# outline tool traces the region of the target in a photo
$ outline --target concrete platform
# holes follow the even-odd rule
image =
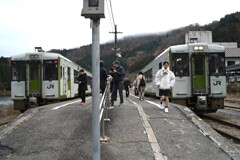
[[[212,159],[225,160],[236,159],[240,160],[240,152],[230,144],[191,111],[185,107],[173,104],[169,108],[169,113],[166,113],[162,110],[158,108],[158,100],[146,98],[144,102],[133,96],[129,98],[125,98],[123,107],[118,107],[119,101],[113,109],[109,110],[109,116],[111,121],[106,124],[106,135],[111,139],[107,142],[101,144],[101,159],[106,160],[152,160],[156,159],[183,160],[201,160]],[[15,160],[28,160],[56,159],[61,160],[84,159],[82,160],[91,159],[91,114],[92,108],[91,103],[92,99],[90,97],[85,105],[80,106],[79,100],[74,100],[46,106],[29,110],[6,126],[0,129],[0,159]]]

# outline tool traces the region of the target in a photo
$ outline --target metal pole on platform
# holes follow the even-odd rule
[[[99,96],[100,90],[100,64],[100,57],[99,30],[100,19],[93,19],[92,22],[93,22],[92,25],[92,160],[100,160],[100,122],[99,124],[100,111],[99,107],[100,101],[100,94]]]
[[[100,115],[100,107],[99,109],[100,101],[100,37],[99,32],[100,18],[105,18],[104,11],[104,0],[83,0],[83,7],[81,15],[92,20],[92,160],[100,160],[100,121],[99,123]]]

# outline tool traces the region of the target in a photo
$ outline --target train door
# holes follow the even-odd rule
[[[41,94],[41,64],[39,62],[33,61],[35,62],[30,62],[29,65],[29,86],[28,84],[29,88],[29,96],[34,97],[39,97]]]
[[[203,55],[197,55],[193,54],[192,57],[192,91],[193,95],[203,95],[207,94],[207,82],[206,73],[205,60],[205,56]]]

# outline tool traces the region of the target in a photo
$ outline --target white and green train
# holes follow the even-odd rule
[[[12,74],[11,87],[11,97],[14,102],[14,109],[23,111],[32,105],[36,105],[45,104],[57,101],[73,98],[78,96],[78,83],[77,78],[79,74],[79,70],[83,68],[68,59],[57,53],[39,52],[33,52],[29,53],[19,54],[11,57],[11,70]],[[85,71],[88,76],[88,87],[87,94],[91,94],[91,83],[92,77],[91,73]]]
[[[174,86],[171,91],[171,99],[173,103],[185,105],[198,110],[215,111],[218,109],[224,108],[224,99],[226,95],[226,85],[225,62],[225,50],[223,46],[216,45],[203,43],[191,43],[189,44],[177,45],[169,47],[151,62],[144,68],[142,70],[146,77],[146,94],[157,96],[159,96],[158,88],[154,82],[155,76],[158,70],[162,68],[163,61],[168,61],[170,69],[173,71],[176,77],[176,81]]]

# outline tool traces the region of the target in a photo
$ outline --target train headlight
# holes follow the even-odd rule
[[[203,51],[204,47],[202,46],[194,46],[193,50],[194,48],[194,51]]]
[[[203,46],[199,46],[199,50],[202,51],[203,51],[204,47],[203,49]]]

